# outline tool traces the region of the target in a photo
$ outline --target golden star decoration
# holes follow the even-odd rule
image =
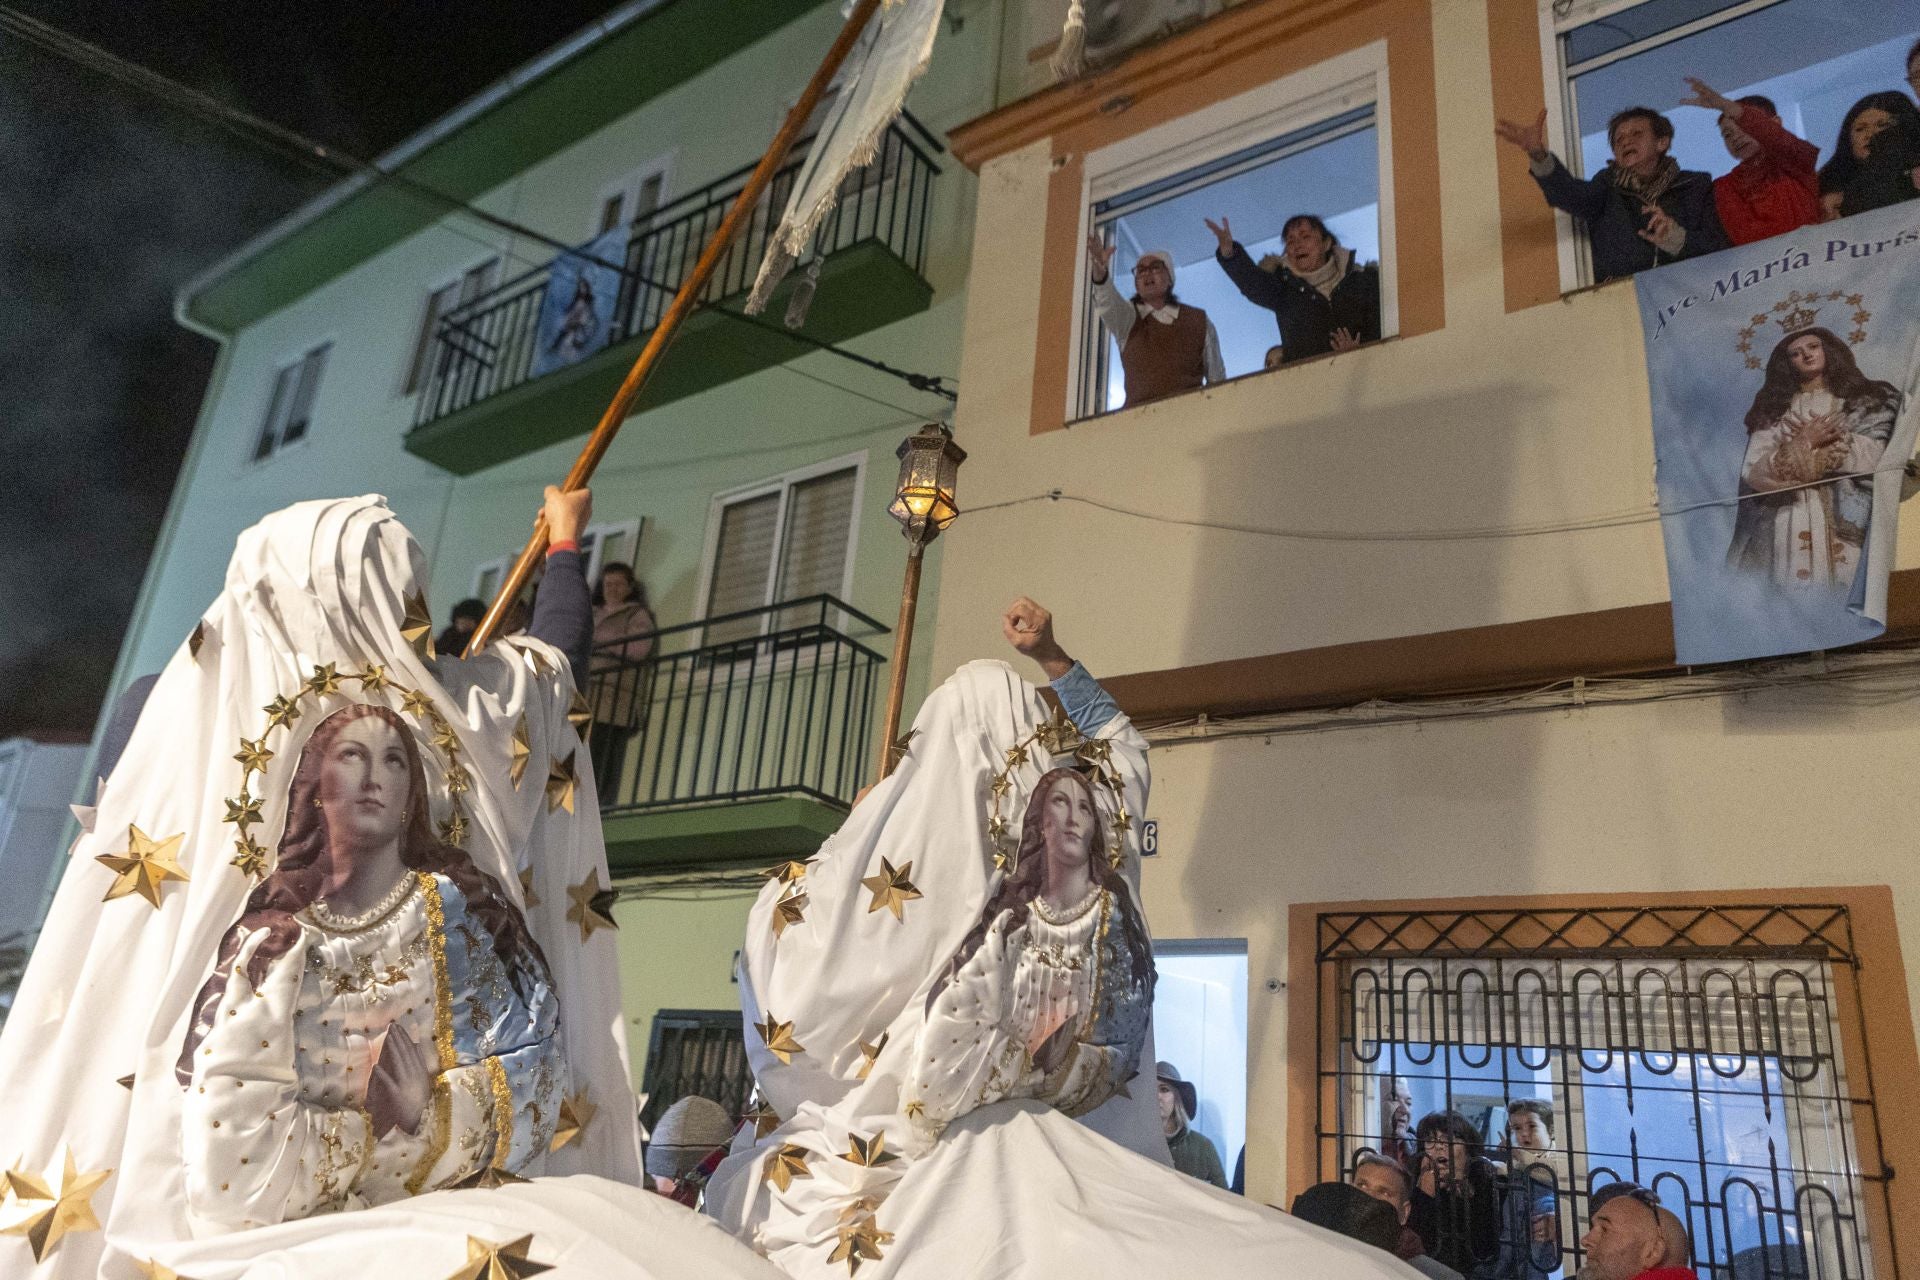
[[[460,810],[455,808],[447,819],[438,824],[438,833],[442,843],[456,847],[464,847],[468,832],[467,824],[464,816]]]
[[[511,741],[510,779],[515,789],[519,789],[528,766],[532,752],[526,717],[522,715],[514,728]]]
[[[1123,838],[1132,828],[1132,821],[1130,815],[1122,808],[1116,812],[1111,821],[1111,827],[1116,838]]]
[[[192,1280],[192,1278],[176,1271],[152,1258],[137,1264],[143,1280]]]
[[[1012,790],[1012,782],[1010,776],[1004,772],[994,776],[990,785],[990,792],[997,797],[1004,797]]]
[[[805,875],[811,859],[806,860],[788,860],[772,866],[762,873],[768,880],[777,880],[786,884],[791,884]]]
[[[496,1189],[500,1187],[528,1182],[530,1180],[505,1169],[489,1164],[454,1185],[459,1188]]]
[[[277,697],[262,709],[268,714],[268,730],[277,727],[289,726],[300,717],[301,712],[298,703],[283,696]]]
[[[1018,745],[1006,751],[1006,765],[1009,770],[1016,768],[1027,763],[1029,757],[1026,747],[1022,745]]]
[[[196,624],[187,641],[191,658],[197,660],[203,646],[207,631],[206,622],[202,620]]]
[[[793,1056],[805,1052],[804,1046],[793,1036],[793,1022],[779,1022],[770,1011],[762,1023],[754,1025],[766,1047],[782,1064],[790,1064]]]
[[[500,1243],[489,1242],[471,1235],[467,1236],[467,1262],[448,1276],[445,1280],[520,1280],[552,1269],[551,1265],[536,1262],[526,1256],[533,1237],[529,1233],[511,1241]]]
[[[829,1259],[829,1263],[846,1261],[849,1275],[856,1274],[862,1262],[867,1260],[880,1261],[883,1257],[880,1245],[891,1243],[894,1235],[879,1228],[876,1220],[869,1215],[839,1228],[839,1242]]]
[[[91,1195],[112,1175],[113,1169],[79,1172],[70,1148],[64,1152],[64,1171],[57,1190],[45,1179],[16,1168],[8,1170],[5,1176],[7,1190],[20,1208],[42,1203],[46,1207],[30,1208],[24,1217],[1,1229],[0,1233],[25,1236],[37,1262],[43,1261],[67,1233],[99,1230],[101,1225],[90,1204]]]
[[[806,1149],[795,1144],[789,1143],[783,1145],[770,1156],[766,1169],[766,1178],[782,1192],[786,1191],[795,1178],[811,1178],[811,1172],[808,1163]]]
[[[804,922],[804,910],[810,898],[804,891],[790,890],[774,904],[771,926],[775,937],[780,937],[788,927]]]
[[[445,784],[450,795],[456,795],[468,792],[471,787],[471,777],[465,767],[457,764],[446,769],[444,777]]]
[[[434,645],[432,621],[423,595],[417,592],[406,595],[403,602],[404,614],[400,631],[402,637],[425,661],[432,661],[437,655]]]
[[[436,713],[430,696],[421,691],[410,689],[402,689],[402,713],[416,717]]]
[[[459,739],[450,725],[436,716],[434,729],[430,736],[431,745],[443,752],[459,749]]]
[[[227,814],[221,821],[239,826],[243,831],[250,825],[261,821],[261,799],[249,795],[244,790],[239,797],[226,800]]]
[[[388,686],[389,682],[384,666],[377,664],[370,664],[366,670],[357,676],[364,693],[371,693],[380,691]]]
[[[541,905],[541,900],[535,892],[533,885],[533,870],[529,867],[519,873],[518,878],[523,891],[523,902],[525,907],[530,909]]]
[[[546,784],[547,809],[549,813],[563,807],[571,814],[574,810],[577,779],[575,772],[575,753],[569,753],[563,760],[555,759],[549,761],[549,774]]]
[[[557,1151],[580,1139],[597,1114],[598,1106],[589,1101],[586,1092],[581,1092],[563,1097],[554,1134],[550,1142],[550,1151]]]
[[[116,1079],[115,1083],[129,1091],[133,1090],[136,1080],[136,1074],[130,1073]]]
[[[243,766],[243,773],[258,772],[264,773],[267,765],[276,753],[266,748],[264,735],[260,740],[241,739],[241,750],[232,757]]]
[[[566,914],[567,921],[579,925],[583,944],[590,938],[594,930],[599,928],[618,929],[617,923],[610,914],[611,891],[600,883],[600,873],[594,869],[579,884],[568,886],[567,891],[570,901]]]
[[[269,863],[268,851],[244,831],[235,842],[236,853],[229,863],[249,876],[258,879],[266,873]]]
[[[136,892],[157,909],[160,905],[162,886],[169,880],[185,882],[190,878],[175,858],[184,840],[184,832],[156,841],[135,825],[129,825],[128,849],[122,854],[98,855],[95,860],[115,873],[115,881],[101,901],[110,901]]]
[[[884,1031],[877,1041],[871,1044],[863,1040],[857,1043],[863,1059],[857,1078],[863,1080],[867,1079],[888,1041],[890,1033]]]
[[[336,664],[330,663],[323,665],[315,664],[313,674],[306,682],[305,688],[316,696],[329,696],[337,693],[342,678],[336,668]]]
[[[536,673],[543,676],[551,673],[553,668],[548,660],[538,648],[528,647],[520,650]]]
[[[876,1133],[870,1139],[849,1131],[849,1149],[839,1154],[840,1158],[861,1167],[877,1167],[898,1159],[896,1155],[885,1150],[885,1133]]]
[[[873,895],[868,908],[869,913],[885,908],[891,911],[897,920],[904,920],[903,907],[905,902],[922,898],[922,893],[909,881],[913,864],[910,860],[897,869],[884,856],[881,860],[881,871],[875,875],[863,878],[862,883]]]
[[[780,1127],[782,1121],[778,1114],[764,1101],[759,1101],[755,1107],[744,1114],[741,1121],[753,1123],[755,1142],[763,1138]]]
[[[577,689],[573,694],[567,715],[569,721],[576,731],[584,735],[592,719],[592,709]]]
[[[910,1119],[924,1118],[925,1107],[923,1102],[918,1099],[911,1099],[904,1106],[904,1114]]]

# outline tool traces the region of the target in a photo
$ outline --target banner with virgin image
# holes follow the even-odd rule
[[[1659,494],[1678,662],[1704,664],[1832,648],[1872,639],[1884,631],[1904,464],[1913,453],[1920,357],[1920,203],[1908,203],[1661,268],[1636,277],[1650,384]]]

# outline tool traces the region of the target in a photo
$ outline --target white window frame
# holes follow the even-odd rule
[[[1382,338],[1398,334],[1398,319],[1392,117],[1386,42],[1381,39],[1086,154],[1083,162],[1078,225],[1072,243],[1082,245],[1090,233],[1093,206],[1101,200],[1180,173],[1266,140],[1291,133],[1372,103],[1377,143]],[[1076,252],[1074,299],[1069,338],[1071,347],[1064,413],[1069,424],[1098,415],[1083,415],[1078,399],[1086,342],[1087,308],[1081,305],[1092,285],[1086,255]]]
[[[785,495],[794,485],[851,468],[855,472],[852,508],[842,580],[835,594],[848,604],[856,569],[868,452],[858,451],[807,465],[770,478],[715,493],[709,503],[697,595],[702,621],[708,613],[724,510],[730,505],[769,494],[780,494],[773,543],[773,572],[769,574],[767,592],[762,608],[773,606],[779,585],[778,564],[785,547],[785,528],[788,505]]]
[[[624,521],[594,523],[582,529],[582,536],[593,538],[593,546],[583,564],[583,573],[591,592],[605,558],[605,550],[610,539],[625,536],[631,538],[632,555],[637,555],[644,517],[637,517]],[[517,558],[518,551],[477,564],[472,575],[469,595],[491,604],[492,591],[484,588],[488,573],[498,574],[501,581]]]
[[[429,314],[434,298],[448,289],[458,289],[473,272],[490,265],[494,268],[494,278],[487,288],[475,297],[498,288],[504,275],[504,256],[498,252],[473,259],[457,270],[439,279],[423,293],[415,343],[407,355],[400,373],[399,396],[406,397],[415,395],[427,388],[433,381],[433,352],[437,344],[437,329],[449,311]],[[450,311],[474,300],[457,297]],[[408,385],[417,372],[418,380]]]
[[[600,226],[601,216],[607,202],[617,196],[622,200],[622,217],[617,225],[630,225],[637,216],[634,212],[639,191],[648,178],[658,175],[661,180],[661,192],[656,211],[667,207],[673,200],[673,177],[677,164],[678,149],[674,149],[652,158],[621,177],[606,184],[600,189],[591,209],[588,228],[589,239],[596,238],[606,230]]]
[[[271,375],[265,379],[263,394],[251,419],[251,430],[246,438],[243,469],[266,466],[290,452],[303,448],[312,440],[319,415],[320,394],[339,348],[337,334],[330,333],[320,338],[304,342],[285,352],[271,363]],[[287,370],[301,366],[316,352],[322,350],[328,353],[323,363],[308,410],[307,428],[299,438],[289,443],[277,438],[270,450],[263,455],[257,452],[269,417],[275,410],[275,393],[281,377]]]

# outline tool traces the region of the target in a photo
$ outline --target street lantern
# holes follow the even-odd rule
[[[921,574],[923,550],[959,513],[956,497],[957,470],[967,455],[954,441],[950,429],[932,422],[902,442],[897,452],[901,465],[894,499],[887,510],[900,523],[910,546],[904,579],[879,756],[879,780],[888,777],[906,747],[897,740]]]
[[[904,535],[915,544],[924,545],[945,529],[959,514],[956,501],[957,472],[967,453],[953,442],[952,433],[943,424],[929,423],[899,446],[900,471],[894,499],[888,513],[901,523]]]

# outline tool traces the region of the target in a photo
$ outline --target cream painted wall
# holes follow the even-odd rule
[[[745,890],[680,891],[669,895],[623,898],[615,905],[624,1007],[634,1087],[641,1085],[653,1018],[662,1008],[739,1009],[739,989],[732,979],[732,960],[744,937],[747,914],[757,894],[758,884]]]

